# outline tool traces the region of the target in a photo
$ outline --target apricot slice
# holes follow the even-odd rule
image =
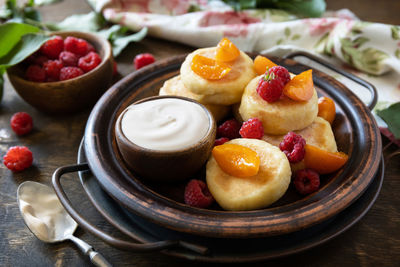
[[[260,159],[255,151],[247,147],[235,144],[222,144],[224,145],[215,146],[212,151],[212,154],[221,169],[226,173],[232,176],[244,178],[245,177],[250,177],[255,175],[259,172]]]
[[[305,150],[305,154],[304,161],[307,168],[313,169],[320,174],[326,174],[334,172],[342,167],[346,163],[348,159],[348,155],[342,152],[330,152],[321,149],[315,146],[306,143]]]
[[[217,61],[228,62],[235,60],[240,54],[240,52],[238,48],[228,39],[226,38],[221,39],[221,40],[217,46],[217,49],[215,58]]]
[[[192,60],[191,68],[196,74],[205,79],[213,80],[217,80],[222,78],[230,72],[231,68],[227,65],[221,62],[217,62],[216,60],[199,55],[195,55]]]
[[[335,105],[334,101],[330,98],[326,97],[320,97],[318,100],[318,116],[323,118],[331,124],[333,123],[336,114]]]
[[[258,55],[254,60],[253,67],[257,74],[260,75],[264,74],[268,69],[272,67],[277,66],[277,64],[276,64],[267,58],[263,56]]]
[[[313,95],[314,88],[312,76],[312,70],[310,69],[299,74],[294,77],[284,86],[283,91],[284,95],[285,95],[293,100],[298,101],[308,101]]]

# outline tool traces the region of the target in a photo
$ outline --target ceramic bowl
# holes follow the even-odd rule
[[[71,31],[55,32],[53,35],[59,35],[65,39],[68,35],[83,39],[92,44],[103,61],[95,69],[80,76],[69,80],[54,82],[42,82],[44,83],[29,81],[24,79],[24,67],[20,64],[10,68],[7,71],[9,79],[14,88],[23,99],[31,105],[40,110],[49,113],[69,113],[81,110],[94,104],[103,93],[109,86],[111,82],[113,73],[113,59],[111,46],[107,40],[90,33]]]
[[[185,97],[167,96],[157,96],[146,98],[138,101],[133,104],[137,104],[158,99],[172,98],[185,100],[200,105],[202,109],[206,112],[209,122],[209,127],[204,137],[200,139],[197,143],[187,148],[170,151],[164,151],[145,148],[138,145],[130,141],[124,134],[122,130],[121,123],[122,118],[128,109],[125,109],[120,115],[115,125],[115,136],[118,148],[124,161],[131,170],[139,175],[143,178],[155,181],[170,182],[174,182],[187,179],[201,168],[208,159],[214,144],[216,133],[216,123],[209,110],[196,101]]]

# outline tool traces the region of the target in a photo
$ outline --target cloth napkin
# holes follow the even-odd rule
[[[378,89],[379,95],[376,109],[382,109],[394,103],[400,102],[400,26],[360,21],[351,11],[345,9],[334,12],[327,12],[320,18],[302,18],[282,10],[266,9],[245,10],[236,12],[222,1],[216,0],[211,1],[203,0],[88,0],[96,12],[101,12],[108,21],[126,26],[133,30],[139,30],[144,27],[148,27],[148,33],[152,36],[186,44],[195,47],[206,47],[215,46],[224,35],[237,45],[239,49],[249,52],[265,53],[277,56],[282,56],[294,51],[306,51],[320,56],[334,64],[370,82]],[[370,96],[366,89],[342,76],[320,66],[316,67],[331,75],[346,85],[366,103],[370,101]],[[377,121],[383,134],[387,135],[391,140],[400,146],[400,139],[396,140],[384,121],[376,116]],[[298,59],[302,62],[314,67],[314,63]]]

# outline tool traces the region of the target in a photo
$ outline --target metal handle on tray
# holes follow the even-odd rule
[[[62,204],[67,211],[71,216],[79,225],[81,227],[102,240],[110,245],[120,249],[138,252],[144,252],[157,251],[178,246],[188,249],[201,254],[205,254],[208,252],[208,248],[199,245],[177,240],[168,240],[149,243],[135,243],[118,239],[117,239],[102,231],[90,223],[79,214],[72,206],[72,204],[64,191],[60,181],[62,176],[67,173],[89,170],[89,167],[87,163],[78,164],[60,167],[53,174],[52,179],[52,183],[56,193]]]
[[[371,100],[369,104],[367,104],[367,107],[371,110],[374,108],[377,102],[378,94],[377,96],[377,91],[374,85],[348,72],[341,69],[322,59],[316,56],[306,52],[300,51],[295,51],[283,57],[285,58],[292,59],[295,57],[300,56],[305,57],[318,63],[325,67],[326,67],[336,72],[357,83],[361,85],[367,89],[371,94]]]

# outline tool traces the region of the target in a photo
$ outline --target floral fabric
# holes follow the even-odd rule
[[[268,9],[247,10],[238,12],[233,11],[231,7],[218,0],[209,1],[205,0],[89,0],[97,12],[102,12],[107,20],[127,26],[133,30],[138,30],[146,26],[152,36],[186,44],[195,47],[204,47],[215,46],[224,35],[232,41],[243,51],[265,53],[281,56],[293,51],[302,50],[317,54],[375,85],[379,92],[379,107],[400,101],[400,26],[359,21],[355,15],[348,10],[342,10],[335,12],[326,12],[322,18],[300,18],[284,11]],[[364,101],[368,104],[369,94],[365,89],[330,71],[323,69],[328,73],[343,82]],[[385,123],[378,119],[380,127],[386,128]]]

